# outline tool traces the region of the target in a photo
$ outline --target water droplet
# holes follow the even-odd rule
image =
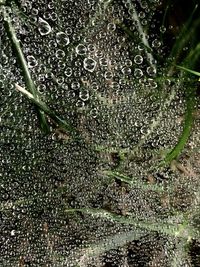
[[[96,110],[95,108],[90,111],[90,115],[94,118],[96,118],[98,114],[97,108]]]
[[[59,32],[57,33],[56,34],[56,39],[57,43],[61,46],[67,46],[70,42],[69,37],[63,32]]]
[[[125,64],[127,67],[131,67],[132,65],[132,61],[130,59],[126,59],[125,62]]]
[[[160,29],[160,30],[161,33],[165,33],[166,31],[166,27],[165,26],[161,26]]]
[[[151,67],[147,67],[147,73],[151,76],[155,76],[156,74],[156,69],[154,67],[150,66]]]
[[[83,63],[84,65],[84,69],[85,69],[90,72],[93,72],[95,69],[97,63],[96,62],[96,61],[91,58],[85,58]]]
[[[74,90],[78,90],[80,87],[80,83],[75,81],[75,83],[74,81],[71,85],[71,88]]]
[[[28,67],[31,68],[32,68],[38,65],[38,64],[34,56],[27,56]]]
[[[152,43],[152,47],[157,48],[159,48],[161,46],[161,42],[157,39],[155,39]]]
[[[152,79],[148,79],[148,85],[149,87],[154,89],[157,88],[157,83]]]
[[[15,230],[11,230],[11,236],[15,236]]]
[[[65,52],[63,50],[59,49],[56,51],[56,58],[60,59],[64,57],[65,56]]]
[[[140,55],[136,55],[134,58],[134,62],[137,64],[142,64],[143,60],[143,57]]]
[[[71,35],[73,32],[72,28],[68,27],[69,28],[65,28],[67,29],[65,30],[67,35]]]
[[[131,72],[131,68],[125,67],[123,68],[122,69],[122,73],[125,75],[130,75],[132,71]]]
[[[85,47],[83,44],[79,44],[76,48],[76,53],[79,55],[85,55],[87,51],[86,45]]]
[[[112,23],[108,23],[107,28],[108,31],[114,32],[116,29],[116,24]]]
[[[72,68],[69,67],[68,66],[64,72],[64,74],[68,77],[70,77],[72,74]]]
[[[108,61],[107,58],[103,57],[99,59],[99,64],[102,66],[107,66],[108,65]]]
[[[97,82],[93,82],[91,85],[91,88],[95,91],[97,91],[99,88],[99,86]]]
[[[51,27],[45,20],[40,17],[39,16],[38,25],[38,29],[39,31],[42,36],[47,35],[52,31]]]
[[[89,98],[89,94],[88,90],[81,90],[79,94],[80,99],[83,101],[87,101]]]
[[[92,53],[94,53],[96,50],[96,46],[92,44],[89,44],[88,47],[88,51]]]
[[[134,76],[137,78],[141,78],[143,75],[143,71],[140,69],[136,68],[134,71]]]
[[[107,80],[111,80],[113,77],[113,73],[111,71],[107,71],[106,73],[105,71],[104,78]]]
[[[79,100],[76,102],[76,106],[79,108],[83,108],[85,104],[84,103],[83,101]]]

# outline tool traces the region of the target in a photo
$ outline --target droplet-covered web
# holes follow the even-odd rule
[[[13,10],[11,17],[32,78],[37,88],[40,99],[62,118],[71,124],[81,134],[81,138],[75,138],[61,129],[48,117],[51,133],[45,137],[39,128],[37,113],[33,104],[15,90],[15,83],[25,87],[23,75],[8,39],[2,21],[0,21],[0,33],[2,52],[0,67],[1,104],[0,111],[1,130],[0,135],[1,149],[0,153],[2,176],[0,189],[3,232],[2,236],[3,244],[0,260],[1,266],[75,266],[82,263],[82,266],[104,266],[110,264],[119,266],[143,264],[156,264],[154,259],[160,259],[159,265],[165,267],[173,257],[173,246],[178,246],[172,238],[133,226],[117,223],[113,220],[84,213],[66,213],[67,209],[96,208],[115,214],[126,217],[133,215],[136,220],[150,220],[159,222],[167,218],[172,212],[167,193],[144,189],[143,182],[152,185],[157,182],[164,186],[171,181],[184,192],[184,181],[176,180],[177,174],[168,169],[160,173],[151,169],[169,149],[175,145],[182,131],[185,108],[184,90],[179,90],[180,80],[163,79],[164,68],[154,57],[155,52],[165,56],[162,40],[159,36],[167,30],[162,27],[155,31],[154,16],[159,7],[158,1],[67,1],[22,1],[23,16]],[[141,35],[141,31],[148,26],[151,35]],[[133,178],[133,187],[123,181],[127,177]],[[187,205],[173,202],[172,206],[184,209]],[[114,177],[108,174],[116,172],[124,174]]]

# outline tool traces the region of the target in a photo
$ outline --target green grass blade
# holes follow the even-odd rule
[[[161,221],[157,222],[157,221],[153,222],[145,220],[138,220],[138,219],[131,216],[121,216],[116,214],[112,212],[109,212],[103,209],[81,208],[77,209],[66,209],[65,212],[68,213],[73,213],[80,212],[88,214],[94,217],[100,218],[122,224],[133,226],[140,229],[144,229],[148,231],[155,231],[159,233],[168,235],[174,237],[179,237],[184,239],[191,240],[191,238],[195,238],[196,239],[199,235],[199,234],[193,227],[189,226],[188,226],[186,222],[183,222],[179,224],[175,224]]]
[[[184,148],[190,136],[193,125],[194,118],[193,114],[195,109],[196,99],[196,89],[193,87],[192,89],[190,86],[186,93],[186,111],[185,116],[184,127],[181,135],[177,144],[171,151],[171,152],[166,155],[165,159],[161,162],[160,166],[166,165],[167,164],[178,157]],[[199,59],[200,53],[200,44],[198,43],[194,49],[189,52],[189,53],[183,61],[184,66],[177,65],[176,67],[181,70],[187,73],[200,77],[200,72],[195,71],[190,68],[194,68]],[[186,73],[182,78],[186,77],[187,75]]]
[[[16,89],[22,93],[24,95],[33,103],[45,114],[49,115],[49,116],[54,122],[58,124],[58,126],[64,130],[71,132],[76,132],[74,128],[72,126],[62,119],[51,110],[47,105],[32,94],[22,87],[16,84],[15,85]]]
[[[178,68],[185,71],[195,75],[199,77],[200,77],[200,72],[195,71],[182,66],[179,66],[178,64],[177,68]]]
[[[21,69],[25,82],[26,86],[30,91],[33,95],[33,96],[38,98],[38,95],[36,87],[31,77],[26,60],[23,53],[18,39],[17,38],[14,28],[11,22],[11,20],[8,14],[4,8],[4,13],[3,11],[4,17],[5,29],[12,44],[13,50],[14,51]],[[37,109],[38,117],[40,124],[40,126],[44,133],[46,133],[46,134],[50,132],[50,129],[45,115],[44,112],[39,109]]]
[[[193,119],[194,121],[193,114],[195,103],[195,97],[194,90],[191,90],[190,96],[188,96],[187,103],[187,108],[185,116],[185,121],[183,131],[181,137],[180,137],[178,142],[175,147],[171,150],[171,152],[167,154],[164,160],[161,164],[161,166],[171,162],[178,157],[184,148],[189,138],[193,124]]]
[[[131,187],[141,189],[145,191],[154,191],[159,193],[164,192],[166,192],[167,189],[161,186],[159,186],[155,184],[149,184],[135,179],[119,173],[120,172],[108,171],[104,171],[103,173],[109,177],[118,179],[119,180],[130,185]]]

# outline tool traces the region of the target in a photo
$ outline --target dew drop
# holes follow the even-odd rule
[[[99,88],[99,86],[97,82],[93,82],[91,85],[91,88],[95,91],[97,91]]]
[[[48,22],[47,22],[43,19],[40,17],[39,16],[38,25],[38,29],[40,33],[42,36],[47,35],[52,31],[51,27]]]
[[[33,68],[38,65],[37,61],[34,56],[27,56],[28,67],[31,68]]]
[[[11,230],[11,236],[15,236],[15,230]]]
[[[141,78],[143,75],[143,71],[140,69],[136,68],[134,71],[134,76],[137,78]]]
[[[87,101],[89,98],[89,94],[88,90],[82,90],[81,92],[80,90],[79,96],[82,101]]]
[[[71,84],[71,88],[74,90],[78,90],[80,87],[80,83],[76,81],[75,81]]]
[[[76,48],[76,53],[79,55],[85,55],[87,50],[86,46],[82,45],[84,44],[79,44]]]
[[[152,47],[157,48],[159,48],[161,46],[161,42],[159,40],[155,39],[152,43]]]
[[[70,42],[69,37],[63,32],[58,32],[56,35],[56,39],[57,43],[61,46],[67,46]]]
[[[139,65],[140,63],[141,65],[143,61],[143,57],[140,55],[136,55],[134,58],[134,62]]]
[[[90,72],[93,72],[95,69],[97,63],[96,62],[96,61],[91,58],[85,58],[83,63],[84,69]]]
[[[106,73],[105,71],[104,78],[107,80],[111,80],[113,77],[113,73],[111,71],[107,71]]]
[[[148,67],[147,68],[147,72],[149,75],[150,76],[155,76],[156,74],[156,69],[154,67],[150,66]]]
[[[61,59],[65,56],[65,52],[63,50],[59,49],[56,51],[56,58]]]
[[[68,66],[64,72],[64,74],[68,77],[70,77],[72,74],[72,68],[69,67]]]
[[[113,32],[116,30],[116,25],[113,23],[108,23],[107,28],[108,31]]]
[[[108,61],[107,58],[106,58],[103,57],[99,59],[99,64],[102,66],[107,66],[108,65]]]
[[[131,68],[127,67],[123,67],[125,68],[122,68],[122,73],[125,75],[130,75],[132,71],[131,72]]]
[[[84,103],[83,101],[79,100],[76,102],[76,106],[79,108],[83,108],[85,104]]]

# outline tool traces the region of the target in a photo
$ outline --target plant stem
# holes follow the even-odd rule
[[[190,88],[186,94],[186,105],[185,122],[182,134],[180,137],[178,142],[176,146],[172,149],[170,153],[166,155],[165,159],[161,162],[160,166],[165,165],[170,162],[174,159],[178,157],[181,152],[184,148],[189,138],[193,124],[194,118],[193,114],[195,107],[195,88]],[[196,46],[188,55],[183,61],[183,63],[181,63],[188,67],[185,67],[177,65],[176,67],[182,70],[200,77],[200,72],[194,71],[190,68],[194,68],[196,63],[197,63],[199,58],[200,52],[200,44],[199,42]],[[195,11],[197,7],[196,5],[194,11]],[[191,17],[190,21],[193,18]],[[189,25],[188,23],[187,28]]]
[[[155,184],[150,184],[143,182],[142,182],[138,180],[133,180],[135,179],[124,175],[117,172],[111,171],[103,171],[103,174],[107,175],[107,176],[115,178],[123,182],[128,184],[132,187],[144,190],[145,191],[154,191],[160,193],[160,192],[164,192],[168,191],[169,188],[164,188],[163,186],[159,186]]]
[[[136,24],[137,22],[137,30],[139,34],[141,41],[145,47],[145,52],[147,56],[147,58],[151,66],[156,70],[156,65],[154,63],[155,61],[151,52],[152,52],[152,50],[149,44],[147,35],[143,28],[136,10],[134,5],[131,0],[127,0],[127,2],[129,5],[132,11],[131,12],[131,17]],[[135,40],[135,36],[132,34],[130,30],[128,30],[125,26],[124,30],[127,30],[127,34],[133,39]]]
[[[189,69],[182,66],[176,66],[179,68],[186,71],[199,77],[200,77],[200,72],[194,71]],[[200,48],[200,46],[198,47]],[[200,50],[200,49],[199,49],[199,50]]]
[[[149,231],[155,231],[164,234],[176,237],[187,239],[189,242],[192,238],[196,239],[197,238],[199,234],[190,226],[189,226],[184,222],[181,224],[175,224],[175,225],[171,223],[153,222],[149,222],[142,220],[138,220],[130,216],[129,217],[125,216],[121,216],[111,212],[106,211],[103,209],[78,208],[80,209],[66,209],[66,212],[69,213],[81,212],[92,215],[94,217],[98,217],[113,221],[119,223],[135,226],[137,228],[145,229]]]
[[[174,159],[176,159],[184,148],[189,138],[193,124],[194,119],[193,114],[195,103],[195,96],[193,88],[191,91],[190,89],[190,93],[187,98],[187,108],[185,116],[185,122],[182,134],[179,139],[178,143],[176,145],[166,156],[164,160],[165,165],[166,164],[169,163]]]
[[[38,98],[38,95],[36,87],[31,77],[26,60],[22,51],[19,40],[18,40],[13,26],[12,25],[11,20],[8,13],[6,12],[5,7],[3,13],[4,16],[5,28],[9,38],[12,44],[13,48],[13,49],[18,60],[18,62],[22,71],[26,86],[30,91],[33,94],[34,98]],[[44,110],[38,109],[37,109],[39,121],[40,121],[40,126],[42,130],[46,133],[50,133],[50,129],[47,120],[43,111]]]
[[[46,104],[37,98],[32,94],[22,87],[16,84],[15,85],[16,89],[29,98],[30,101],[34,103],[37,107],[49,116],[53,121],[59,125],[59,127],[67,131],[71,132],[75,132],[75,129],[70,125],[62,119],[52,111],[50,109]]]

